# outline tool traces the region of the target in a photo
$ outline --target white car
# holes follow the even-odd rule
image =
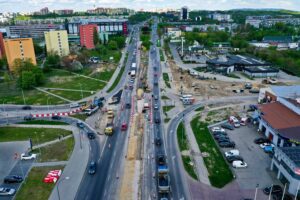
[[[225,132],[225,129],[218,127],[214,127],[210,130],[212,130],[212,132],[218,132],[216,131],[221,132]]]
[[[226,152],[225,153],[225,157],[235,156],[239,156],[239,150],[234,149]]]
[[[33,154],[29,153],[29,154],[22,153],[21,156],[21,160],[27,160],[36,159],[37,155],[38,154]]]
[[[233,161],[232,166],[235,168],[246,168],[247,167],[247,163],[246,163],[243,161]]]
[[[262,143],[264,144],[260,144],[260,146],[263,150],[266,146],[270,146],[274,147],[274,145],[270,143]]]
[[[15,189],[12,188],[0,187],[0,196],[11,196],[15,194]]]

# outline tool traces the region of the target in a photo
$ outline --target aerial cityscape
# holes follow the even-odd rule
[[[300,200],[300,0],[190,0],[186,1],[146,0],[58,0],[0,1],[0,200],[211,200]]]

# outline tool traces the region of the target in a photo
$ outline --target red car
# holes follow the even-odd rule
[[[44,178],[43,182],[46,183],[57,183],[55,182],[59,179],[58,178],[50,176],[48,176]]]
[[[127,124],[124,122],[121,126],[121,130],[124,131],[128,130],[127,129]]]

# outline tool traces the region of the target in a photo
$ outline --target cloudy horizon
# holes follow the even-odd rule
[[[51,10],[60,9],[72,9],[78,11],[84,11],[88,9],[92,9],[95,7],[109,7],[113,8],[120,7],[124,7],[136,10],[140,10],[167,9],[167,8],[174,9],[178,9],[183,6],[187,6],[193,10],[225,10],[246,8],[253,9],[284,9],[291,10],[300,11],[300,5],[299,0],[187,0],[183,2],[179,0],[172,0],[174,1],[166,0],[83,0],[79,1],[75,0],[26,0],[28,1],[20,0],[0,0],[0,12],[28,12],[39,11],[42,7],[47,7]]]

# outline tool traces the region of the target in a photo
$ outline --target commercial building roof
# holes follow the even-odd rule
[[[299,115],[280,103],[281,102],[275,102],[266,104],[260,106],[261,116],[273,129],[277,130],[280,135],[288,139],[292,139],[299,140],[300,142],[300,117]]]
[[[300,166],[300,147],[298,146],[294,147],[283,147],[279,148],[291,161],[295,163],[296,166]]]
[[[270,87],[272,91],[273,91],[276,96],[283,97],[287,97],[285,98],[291,97],[300,96],[300,85],[296,85],[292,86],[272,86]]]
[[[228,56],[224,56],[207,61],[208,64],[223,65],[232,65],[249,66],[269,66],[270,64],[263,61],[259,60],[258,59],[246,56],[238,55],[226,55]],[[223,59],[220,59],[221,58]]]
[[[278,73],[279,71],[278,69],[270,67],[262,66],[255,66],[251,67],[245,67],[244,70],[247,71],[251,73]]]

